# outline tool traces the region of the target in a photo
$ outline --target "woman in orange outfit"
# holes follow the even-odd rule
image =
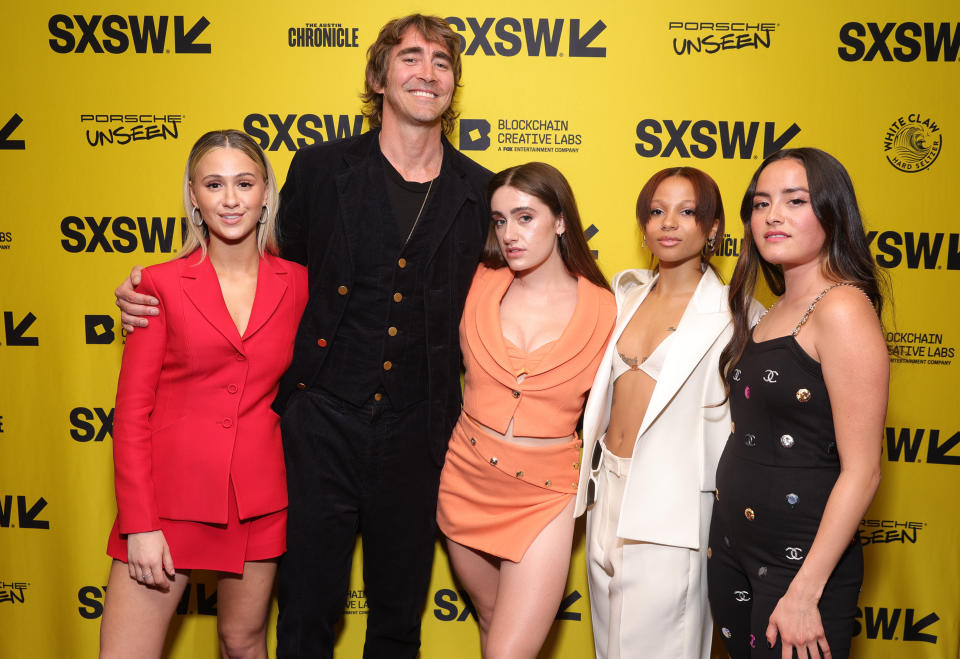
[[[496,174],[487,186],[492,222],[483,258],[468,294],[459,332],[466,373],[463,411],[451,439],[440,483],[438,518],[456,574],[469,593],[479,617],[483,657],[535,658],[545,639],[562,598],[570,559],[574,521],[572,513],[578,478],[581,445],[575,429],[616,317],[614,297],[588,249],[571,188],[560,172],[545,163],[527,163]]]

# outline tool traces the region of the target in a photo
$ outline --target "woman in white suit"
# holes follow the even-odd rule
[[[619,317],[586,405],[583,432],[583,457],[575,514],[587,513],[587,559],[595,649],[600,659],[709,659],[712,633],[706,583],[707,543],[717,462],[730,430],[730,417],[716,363],[732,329],[725,287],[709,263],[725,225],[722,201],[716,183],[701,170],[682,166],[659,171],[645,184],[637,200],[637,216],[646,244],[659,263],[656,270],[625,270],[613,279]]]

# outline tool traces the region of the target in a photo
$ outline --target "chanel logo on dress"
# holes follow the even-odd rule
[[[741,371],[738,367],[737,369],[734,369],[731,379],[736,382],[739,382],[741,378]]]
[[[733,592],[735,600],[739,602],[747,602],[751,600],[750,592],[745,590],[735,590]]]
[[[778,371],[770,369],[766,369],[765,374],[762,379],[764,382],[773,383],[777,383],[777,378],[779,374]]]
[[[798,547],[785,547],[785,557],[790,560],[799,561],[803,559],[802,549]]]

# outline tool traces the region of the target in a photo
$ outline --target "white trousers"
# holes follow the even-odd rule
[[[616,533],[631,459],[616,456],[603,447],[603,456],[597,477],[597,500],[587,511],[587,549],[588,577],[595,648],[597,659],[709,659],[713,628],[707,597],[707,542],[713,499],[712,492],[701,493],[700,551],[619,538]]]

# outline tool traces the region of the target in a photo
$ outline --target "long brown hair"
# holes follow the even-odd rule
[[[819,149],[806,147],[781,150],[766,158],[752,177],[741,203],[740,215],[744,225],[743,248],[734,271],[729,290],[729,301],[734,327],[733,337],[720,355],[719,370],[725,382],[727,373],[741,358],[750,338],[750,308],[760,269],[771,292],[778,296],[785,292],[783,268],[764,260],[752,238],[751,223],[757,182],[762,171],[773,162],[790,158],[800,162],[805,167],[812,209],[826,235],[821,253],[823,274],[831,281],[852,283],[866,294],[881,319],[885,295],[889,289],[886,277],[877,267],[870,253],[852,181],[843,165],[834,157]]]
[[[449,136],[454,130],[458,114],[454,109],[454,102],[461,77],[460,38],[443,18],[416,13],[392,20],[382,28],[376,40],[368,49],[364,92],[361,96],[364,106],[364,113],[371,128],[379,127],[382,123],[383,101],[383,94],[375,91],[375,87],[385,87],[392,49],[402,41],[403,35],[407,29],[411,28],[419,32],[427,41],[444,45],[450,55],[454,86],[453,95],[450,106],[441,115],[442,132]]]
[[[688,179],[694,191],[695,215],[697,224],[704,236],[709,236],[714,220],[718,221],[715,241],[712,246],[706,241],[700,253],[702,265],[713,267],[710,260],[718,248],[725,230],[725,217],[721,194],[715,181],[703,171],[692,167],[670,167],[657,172],[645,183],[638,196],[636,207],[636,217],[641,230],[646,234],[646,225],[651,220],[652,201],[658,187],[665,180],[674,176]]]
[[[504,186],[510,186],[535,197],[545,204],[555,216],[563,216],[566,231],[558,237],[559,251],[565,267],[573,274],[584,277],[596,285],[610,290],[609,284],[599,268],[587,244],[573,192],[568,182],[561,172],[551,165],[541,162],[531,162],[503,170],[492,177],[487,186],[488,207],[495,191]],[[482,255],[483,264],[494,269],[506,266],[506,262],[500,250],[492,217]]]

